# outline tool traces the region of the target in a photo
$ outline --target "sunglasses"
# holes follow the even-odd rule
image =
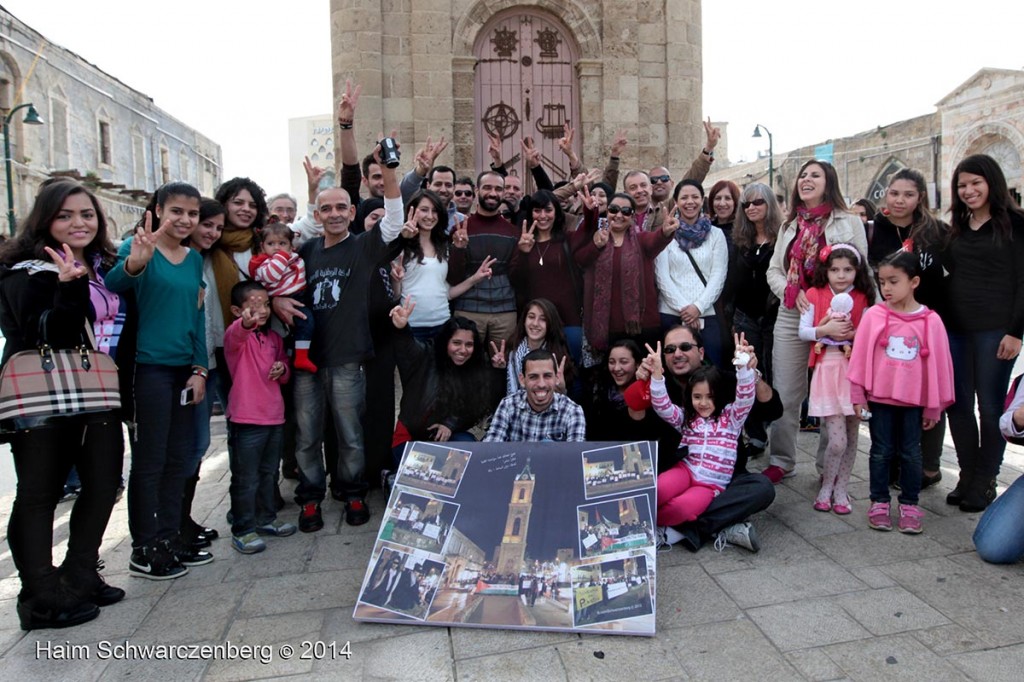
[[[469,197],[474,195],[472,190],[454,190],[454,196],[461,197]]]
[[[758,198],[750,201],[745,201],[741,202],[741,206],[744,210],[752,206],[762,206],[766,204],[766,200],[762,198]]]
[[[688,342],[684,342],[677,345],[666,345],[663,349],[665,355],[672,355],[678,350],[685,352],[689,352],[700,346]]]
[[[652,183],[668,183],[671,181],[671,177],[668,175],[660,175],[656,176],[651,176],[650,179]]]
[[[617,214],[621,212],[625,216],[630,216],[634,213],[634,209],[632,207],[628,206],[608,205],[607,209],[607,213],[613,215]]]

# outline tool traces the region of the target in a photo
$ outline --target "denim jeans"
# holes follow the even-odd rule
[[[99,555],[99,549],[116,497],[122,468],[124,444],[120,421],[112,414],[109,421],[84,424],[69,420],[66,425],[21,431],[11,436],[11,447],[17,479],[16,495],[11,512],[7,533],[12,558],[27,592],[38,591],[40,582],[53,573],[52,556],[54,512],[72,464],[78,471],[82,485],[81,493],[75,501],[70,515],[67,560],[84,567],[94,567]]]
[[[1020,476],[1010,487],[989,506],[977,524],[973,538],[979,557],[988,563],[1005,564],[1012,564],[1024,559],[1024,476]]]
[[[702,318],[703,326],[701,332],[705,357],[708,361],[720,368],[727,367],[732,358],[722,358],[724,352],[721,323],[716,315],[712,314]],[[663,333],[675,326],[681,324],[680,316],[676,315],[670,315],[663,313],[659,313]]]
[[[257,526],[271,523],[277,516],[274,496],[283,440],[283,425],[257,425],[236,423],[228,421],[228,445],[231,479],[229,490],[231,501],[232,535],[238,536],[254,531]]]
[[[129,526],[134,548],[151,545],[159,540],[170,540],[178,536],[187,463],[195,451],[194,419],[195,405],[180,406],[180,395],[191,375],[191,366],[174,367],[140,364],[135,369],[135,393],[136,427],[131,444],[132,458],[128,489]]]
[[[996,355],[999,344],[1004,335],[1004,331],[995,330],[985,332],[949,333],[949,344],[953,362],[955,389],[955,403],[948,409],[948,423],[957,454],[962,478],[992,479],[999,473],[1005,448],[1005,441],[1000,432],[998,422],[1002,412],[1013,364],[1013,360],[998,360]],[[980,422],[975,416],[975,397],[976,395]]]
[[[195,447],[191,457],[185,463],[186,479],[197,474],[202,461],[208,450],[211,442],[211,423],[214,402],[219,401],[226,411],[227,405],[227,394],[222,392],[223,384],[220,379],[220,372],[225,370],[215,368],[210,370],[206,385],[206,394],[203,402],[195,407],[194,431],[195,435]]]
[[[873,502],[890,502],[889,470],[891,458],[898,455],[900,459],[900,494],[897,498],[901,504],[917,505],[921,486],[922,472],[921,438],[923,409],[919,407],[902,407],[869,401],[869,408],[872,414],[869,424],[871,443],[869,454],[870,498]]]
[[[324,455],[336,458],[338,481],[333,487],[347,500],[362,499],[368,488],[365,478],[365,452],[361,420],[365,407],[365,378],[359,364],[351,363],[343,366],[321,368],[315,373],[295,372],[293,384],[297,430],[296,439],[296,457],[299,468],[299,483],[295,492],[296,502],[301,505],[310,502],[322,502],[326,492],[326,473],[321,453],[325,419],[329,418],[334,425],[338,440],[337,452]]]

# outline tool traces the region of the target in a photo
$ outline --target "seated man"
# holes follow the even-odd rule
[[[519,378],[521,389],[503,399],[496,410],[485,438],[484,442],[563,441],[585,441],[585,418],[582,408],[555,388],[565,389],[561,369],[556,363],[554,355],[546,349],[536,349],[525,355]]]
[[[760,547],[755,530],[747,518],[771,505],[775,496],[774,485],[763,474],[746,472],[747,453],[745,445],[740,445],[733,476],[729,484],[697,519],[668,529],[666,541],[671,545],[680,542],[689,550],[696,551],[707,541],[714,539],[716,548],[722,549],[729,543],[756,552]],[[690,374],[704,363],[704,350],[700,331],[686,326],[675,326],[666,333],[663,342],[663,361],[668,394],[674,404],[681,405],[685,386]],[[758,375],[755,387],[755,404],[747,418],[766,422],[774,421],[782,414],[782,404],[775,391]],[[650,395],[645,376],[638,371],[638,380],[625,393],[627,403],[631,409],[650,409]],[[678,460],[679,433],[671,437],[667,434],[659,440],[659,472],[667,470]]]

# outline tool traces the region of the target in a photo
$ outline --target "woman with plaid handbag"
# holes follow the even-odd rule
[[[120,414],[112,410],[66,416],[40,421],[16,419],[10,439],[17,479],[17,491],[8,527],[8,543],[23,586],[16,605],[22,630],[73,626],[96,618],[100,607],[122,600],[126,592],[106,584],[98,573],[99,547],[117,495],[123,463],[123,441]],[[95,332],[95,350],[115,354],[124,321],[124,300],[105,288],[103,275],[114,263],[115,253],[108,236],[106,219],[95,196],[80,184],[62,180],[44,186],[15,238],[0,250],[0,328],[6,340],[2,363],[19,351],[34,351],[44,343],[56,350],[82,346],[87,323]],[[71,511],[67,557],[59,569],[52,565],[54,511],[71,466],[77,467],[83,488]]]

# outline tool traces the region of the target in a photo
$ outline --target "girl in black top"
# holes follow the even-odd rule
[[[998,424],[1014,361],[1020,353],[1024,322],[1024,212],[1014,202],[1001,169],[992,157],[979,154],[963,159],[952,174],[952,221],[949,245],[945,253],[945,265],[950,273],[947,290],[948,306],[944,321],[948,330],[953,359],[956,403],[949,410],[948,420],[961,468],[959,485],[947,497],[948,504],[958,504],[963,511],[981,511],[995,498],[995,478],[1001,466],[1005,445]],[[976,395],[981,424],[973,415]]]

